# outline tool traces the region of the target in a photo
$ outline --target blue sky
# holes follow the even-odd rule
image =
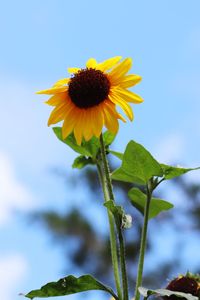
[[[5,300],[18,300],[17,293],[37,287],[49,280],[59,279],[62,262],[59,253],[49,242],[44,233],[26,223],[15,211],[26,212],[36,208],[57,207],[61,209],[65,203],[65,195],[64,186],[55,180],[48,170],[53,166],[64,166],[69,175],[71,171],[70,165],[74,155],[70,149],[66,149],[54,136],[51,130],[46,124],[51,109],[43,104],[43,96],[35,95],[35,91],[51,86],[57,79],[65,77],[67,67],[83,66],[88,58],[93,57],[100,61],[116,55],[133,58],[133,72],[142,76],[144,80],[134,90],[145,98],[145,103],[133,107],[135,118],[133,123],[122,124],[115,145],[116,150],[122,150],[131,138],[143,144],[159,159],[164,162],[174,161],[190,166],[199,165],[200,127],[199,115],[200,107],[199,101],[200,93],[200,21],[199,17],[200,5],[199,0],[186,1],[174,0],[152,1],[123,1],[105,0],[99,1],[85,0],[63,1],[39,0],[31,1],[20,0],[18,1],[1,1],[0,20],[1,45],[0,50],[0,86],[1,90],[0,131],[0,236],[1,243],[0,252],[0,269],[8,270],[0,273],[0,277],[3,282],[4,290],[0,291],[0,299]],[[195,174],[195,180],[200,179],[199,174]]]

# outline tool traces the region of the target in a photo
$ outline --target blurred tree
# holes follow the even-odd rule
[[[55,211],[45,211],[35,212],[32,216],[35,220],[40,222],[48,231],[48,233],[64,251],[64,260],[67,256],[66,264],[64,275],[72,273],[76,270],[82,274],[91,273],[99,279],[113,286],[113,283],[111,274],[112,270],[110,252],[109,236],[107,230],[99,230],[95,222],[95,212],[93,215],[85,213],[85,202],[84,204],[84,211],[73,207],[66,213],[62,214]],[[188,183],[181,177],[173,181],[175,185],[174,190],[179,189],[184,195],[185,200],[181,213],[181,219],[173,210],[161,214],[156,219],[151,221],[147,250],[147,261],[153,252],[158,253],[159,249],[155,249],[154,244],[154,236],[161,234],[164,227],[169,226],[176,232],[177,228],[182,228],[185,218],[187,218],[187,224],[191,224],[190,230],[200,230],[200,186]],[[133,228],[125,230],[126,252],[130,284],[133,286],[136,274],[140,237],[142,222],[142,216],[130,204],[127,197],[127,192],[133,185],[125,183],[114,182],[114,188],[117,202],[125,207],[125,211],[131,214],[133,218]],[[158,288],[162,286],[166,286],[166,279],[173,275],[177,276],[177,270],[181,270],[181,264],[180,247],[185,247],[177,234],[177,242],[176,253],[169,259],[159,262],[155,257],[153,261],[154,267],[150,263],[145,272],[144,285],[153,288]],[[88,186],[90,195],[87,199],[88,206],[95,203],[96,214],[100,214],[105,215],[105,221],[102,222],[102,226],[107,223],[105,209],[98,201],[103,197],[95,168],[88,167],[70,179],[73,184],[70,191],[67,185],[68,195],[72,195],[74,187],[82,191]],[[197,265],[197,270],[190,270],[194,272],[199,271]],[[62,176],[66,176],[64,171]],[[173,202],[173,198],[168,200]],[[182,272],[188,271],[184,269]],[[67,263],[70,259],[70,264]],[[163,200],[165,198],[163,193]]]

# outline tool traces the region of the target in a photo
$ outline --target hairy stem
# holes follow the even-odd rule
[[[115,229],[114,220],[112,214],[109,210],[107,210],[109,223],[110,233],[110,240],[111,252],[112,262],[115,280],[116,287],[119,300],[122,300],[122,296],[120,282],[120,278],[118,261],[118,257],[117,244],[115,236]],[[104,196],[105,202],[110,200],[107,187],[106,185],[106,181],[100,165],[97,162],[97,167],[100,180]]]
[[[146,247],[147,235],[148,221],[150,204],[152,191],[151,192],[151,187],[149,188],[148,184],[147,187],[147,196],[144,214],[144,221],[142,231],[140,249],[139,260],[138,265],[138,269],[136,282],[135,291],[135,300],[139,300],[140,298],[140,294],[138,290],[142,283],[142,279],[144,262],[145,253]]]
[[[109,200],[114,201],[114,197],[112,183],[110,173],[109,166],[106,155],[106,151],[104,143],[102,133],[100,137],[101,156],[103,167],[103,174],[105,182],[105,186],[107,190],[108,201]],[[119,254],[120,256],[121,272],[122,276],[123,294],[123,300],[128,300],[128,284],[126,268],[125,254],[125,250],[123,237],[122,230],[121,228],[117,228],[119,241],[120,250]],[[119,275],[118,260],[117,262],[117,266],[118,272],[117,271],[115,274],[116,287],[119,283],[120,286],[120,279]],[[116,237],[115,239],[115,246],[116,256],[117,254],[117,246]],[[114,223],[113,217],[111,213],[109,211],[108,214],[111,214],[112,218],[112,222]],[[120,291],[120,296],[118,297],[121,297],[121,288]],[[115,268],[114,267],[114,272],[115,272]]]
[[[128,294],[128,283],[126,267],[125,253],[124,240],[122,232],[121,228],[120,230],[119,228],[118,233],[120,249],[120,257],[121,271],[122,275],[123,293],[123,298],[124,300],[128,300],[129,299]]]

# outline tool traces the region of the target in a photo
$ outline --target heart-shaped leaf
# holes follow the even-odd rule
[[[141,145],[133,141],[130,141],[127,146],[125,152],[123,156],[122,163],[121,167],[114,171],[112,175],[112,179],[128,182],[146,185],[149,180],[154,176],[163,176],[163,171],[160,165],[146,149]]]

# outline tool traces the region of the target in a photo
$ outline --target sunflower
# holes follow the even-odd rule
[[[121,57],[117,56],[99,63],[93,58],[88,59],[85,68],[69,68],[68,71],[71,75],[71,78],[65,78],[58,81],[49,89],[36,92],[39,94],[53,95],[46,103],[55,107],[51,113],[48,122],[48,126],[63,121],[62,130],[63,140],[73,131],[77,144],[81,144],[83,138],[87,141],[94,136],[99,137],[104,125],[111,133],[117,133],[119,126],[118,119],[127,122],[122,115],[115,110],[118,105],[132,122],[133,118],[133,113],[129,103],[133,103],[137,104],[143,102],[143,98],[126,89],[135,85],[141,81],[141,76],[137,75],[127,75],[127,72],[131,69],[132,61],[129,57],[121,61]]]

